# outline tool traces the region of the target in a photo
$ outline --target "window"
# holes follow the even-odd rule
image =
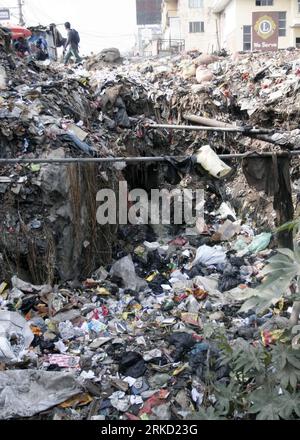
[[[243,26],[243,50],[246,51],[251,51],[252,30],[252,27],[250,26]]]
[[[279,36],[286,36],[286,12],[279,12]]]
[[[204,22],[190,22],[189,25],[189,32],[192,33],[203,33],[204,31]]]
[[[273,6],[273,0],[256,0],[256,6]]]
[[[203,0],[189,0],[189,8],[203,8]]]
[[[296,48],[298,48],[299,50],[300,46],[300,38],[297,37],[296,40]]]

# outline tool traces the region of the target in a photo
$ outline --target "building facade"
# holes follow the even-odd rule
[[[176,43],[176,41],[184,41],[185,49],[189,51],[192,50],[199,50],[205,52],[212,52],[218,49],[217,44],[217,16],[214,14],[211,0],[163,0],[162,7],[162,24],[164,40]]]
[[[213,10],[218,18],[218,37],[221,47],[226,49],[230,52],[245,51],[259,51],[283,49],[290,47],[300,47],[300,0],[216,0],[213,4]]]
[[[165,41],[175,42],[181,40],[184,44],[186,50],[199,50],[203,52],[212,52],[216,50],[226,49],[230,53],[241,51],[261,51],[283,49],[290,47],[300,47],[300,0],[162,0],[162,28]]]
[[[158,55],[158,45],[157,41],[162,38],[161,28],[162,14],[162,0],[136,0],[136,17],[137,29],[135,49],[135,53],[145,57]]]

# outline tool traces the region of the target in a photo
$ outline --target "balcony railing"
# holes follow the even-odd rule
[[[158,54],[165,52],[178,53],[182,53],[185,49],[185,40],[179,39],[160,39],[157,41],[158,47]]]

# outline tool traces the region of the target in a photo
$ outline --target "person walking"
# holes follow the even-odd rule
[[[72,56],[73,56],[78,64],[82,61],[81,57],[79,55],[79,48],[80,38],[79,34],[76,30],[71,28],[71,24],[69,22],[65,22],[65,27],[68,33],[68,36],[67,41],[64,48],[64,54],[66,53],[64,60],[64,64],[67,65],[69,62]]]

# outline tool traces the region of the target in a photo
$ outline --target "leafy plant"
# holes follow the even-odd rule
[[[267,365],[268,360],[268,356],[266,352],[263,347],[259,345],[255,347],[248,342],[242,339],[235,340],[234,348],[231,352],[223,353],[222,360],[222,365],[229,364],[236,375],[248,376],[250,372],[254,375],[263,373]]]
[[[300,247],[295,239],[294,251],[287,249],[279,249],[276,254],[270,258],[262,273],[264,277],[262,284],[257,289],[249,289],[241,295],[238,291],[235,298],[244,302],[239,312],[253,310],[257,313],[262,313],[278,303],[284,297],[294,302],[292,314],[281,334],[280,341],[270,346],[264,346],[261,340],[251,343],[243,339],[229,340],[223,329],[210,323],[204,326],[204,338],[214,342],[220,351],[220,366],[229,366],[230,376],[225,383],[218,383],[210,384],[208,394],[213,394],[215,400],[207,400],[204,406],[194,417],[198,420],[216,420],[242,418],[255,418],[259,420],[275,420],[300,418],[300,396],[297,392],[300,381],[300,327],[299,323],[300,305]],[[300,219],[279,228],[278,232],[285,230],[294,230],[297,235],[300,231]]]
[[[282,392],[278,387],[273,389],[264,387],[253,392],[250,397],[252,405],[249,411],[250,414],[256,414],[256,420],[271,420],[290,419],[293,415],[300,417],[300,396],[296,394],[291,394],[286,391]]]
[[[201,408],[198,412],[190,416],[190,420],[226,420],[226,418],[219,413],[213,406],[210,407],[206,409]]]
[[[271,306],[276,304],[282,297],[287,295],[287,291],[294,282],[299,286],[300,276],[300,247],[296,244],[294,252],[288,249],[279,249],[277,254],[270,258],[266,267],[262,270],[262,274],[265,278],[261,286],[256,289],[249,289],[248,294],[250,297],[243,305],[240,312],[246,312],[252,309],[254,309],[261,313],[268,309]]]
[[[217,400],[215,407],[218,413],[222,416],[227,416],[234,417],[234,413],[238,410],[244,413],[247,408],[247,401],[245,398],[247,394],[245,390],[243,390],[237,382],[231,381],[228,386],[224,384],[219,384],[215,385],[214,390]]]
[[[292,390],[296,390],[298,381],[300,381],[300,352],[295,350],[290,346],[282,344],[277,344],[272,350],[272,358],[273,364],[276,370],[277,379],[281,386],[285,389],[291,388]]]
[[[256,289],[250,289],[246,292],[247,300],[241,308],[241,312],[246,312],[252,309],[262,313],[271,306],[276,304],[283,296],[287,296],[289,288],[294,284],[299,296],[300,286],[300,247],[298,243],[300,232],[300,219],[296,219],[277,228],[276,233],[287,231],[293,231],[295,236],[294,245],[294,251],[287,249],[278,249],[277,254],[269,259],[268,263],[261,274],[266,277],[260,287]],[[300,302],[297,306],[299,310],[298,317],[300,312]],[[300,300],[300,298],[295,297],[294,300]],[[298,324],[295,321],[294,325]]]

